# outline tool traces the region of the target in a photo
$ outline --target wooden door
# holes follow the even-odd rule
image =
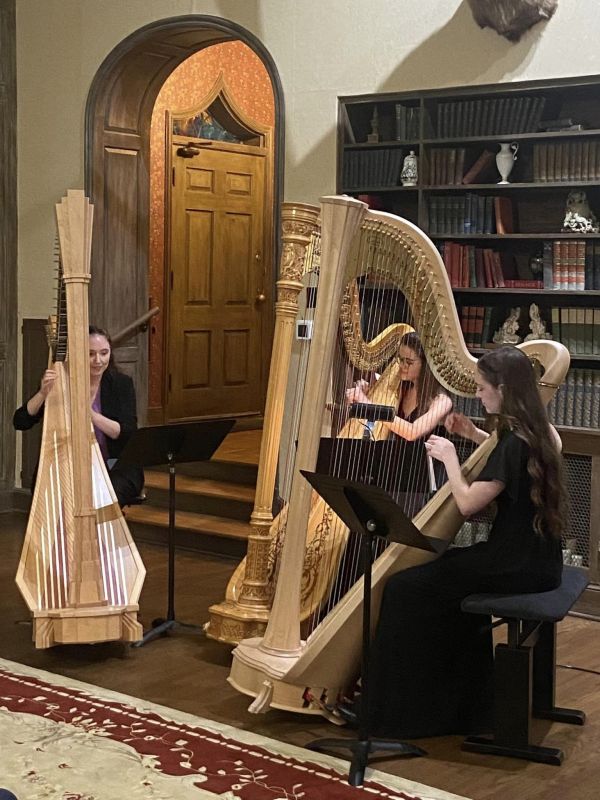
[[[199,150],[193,157],[177,155],[182,143],[174,140],[172,146],[172,171],[173,181],[171,202],[169,301],[167,356],[167,417],[169,421],[210,416],[262,414],[264,400],[263,371],[263,316],[267,311],[265,302],[266,280],[263,259],[266,150],[256,147],[198,140]]]

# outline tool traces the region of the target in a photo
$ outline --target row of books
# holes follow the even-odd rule
[[[494,306],[461,306],[458,311],[461,327],[466,346],[471,349],[479,349],[492,340],[494,332],[492,328],[492,322]]]
[[[472,245],[465,245],[450,241],[446,241],[439,245],[440,253],[448,274],[451,288],[523,288],[540,289],[544,287],[541,280],[518,277],[515,260],[511,253],[497,251],[490,248],[483,248]]]
[[[555,240],[543,242],[543,288],[547,289],[572,290],[600,290],[600,242],[593,240]]]
[[[551,422],[556,425],[587,428],[600,428],[600,370],[584,369],[576,368],[569,370],[565,381],[557,390],[548,407],[548,415]],[[476,398],[470,397],[455,397],[454,409],[476,420],[481,420],[484,414],[480,401]]]
[[[429,183],[432,185],[460,185],[463,181],[465,157],[466,148],[432,148],[429,155]]]
[[[514,229],[514,217],[511,198],[497,196],[466,193],[465,195],[433,196],[429,198],[429,232],[434,235],[512,233]]]
[[[396,139],[400,141],[413,141],[419,138],[420,134],[420,106],[409,106],[399,103],[395,104],[396,126]]]
[[[566,307],[552,307],[550,311],[552,337],[556,340],[562,342],[569,350],[572,355],[600,355],[600,308]]]
[[[566,380],[558,389],[548,407],[549,418],[556,425],[589,428],[600,428],[600,370],[584,369],[575,368],[568,371]]]
[[[578,140],[559,143],[539,143],[533,145],[533,182],[589,181],[600,180],[600,141],[588,140]]]
[[[437,137],[442,138],[495,135],[508,133],[513,134],[533,132],[538,130],[546,98],[542,96],[525,95],[521,96],[454,101],[438,103],[437,110]]]
[[[368,187],[383,187],[400,185],[400,174],[405,153],[402,148],[377,148],[366,150],[349,150],[344,153],[342,184],[346,190]]]

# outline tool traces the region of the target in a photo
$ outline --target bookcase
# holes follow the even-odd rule
[[[569,348],[572,360],[567,380],[557,393],[549,412],[571,454],[567,460],[572,496],[587,497],[592,507],[575,536],[592,575],[599,580],[598,491],[600,484],[600,233],[562,230],[570,191],[584,191],[592,211],[600,216],[600,75],[574,78],[342,97],[338,101],[337,191],[364,199],[373,208],[393,212],[414,222],[429,235],[439,249],[448,272],[467,345],[476,355],[484,351],[509,315],[516,316],[520,340],[531,333],[532,303],[536,305],[547,332]],[[507,183],[503,183],[495,160],[501,143],[512,144],[517,153]],[[404,159],[412,150],[419,160],[417,185],[402,185],[401,172]],[[476,416],[475,406],[463,410]]]

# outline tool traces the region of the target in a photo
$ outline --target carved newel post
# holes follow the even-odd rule
[[[209,609],[210,619],[206,626],[207,635],[220,641],[236,643],[243,639],[263,634],[267,623],[272,599],[269,581],[269,550],[274,545],[271,527],[273,522],[272,507],[283,419],[285,398],[298,306],[298,297],[304,285],[302,279],[306,271],[318,267],[317,237],[319,208],[308,204],[284,203],[282,207],[282,250],[279,279],[277,285],[276,318],[260,453],[254,509],[250,520],[252,531],[248,538],[247,558],[237,569],[229,585],[225,601]]]

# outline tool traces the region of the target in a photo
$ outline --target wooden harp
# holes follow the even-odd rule
[[[409,306],[431,370],[440,384],[459,396],[474,396],[476,360],[465,346],[446,271],[434,244],[416,226],[394,215],[367,211],[365,205],[347,197],[330,197],[322,202],[321,266],[313,336],[308,363],[289,502],[285,508],[285,531],[273,603],[264,636],[245,639],[234,651],[229,682],[240,691],[255,698],[249,710],[259,712],[272,707],[312,714],[327,714],[341,691],[352,686],[359,672],[361,632],[362,579],[358,579],[336,605],[318,623],[307,637],[301,634],[300,591],[307,579],[304,570],[307,523],[311,513],[312,490],[299,471],[314,472],[318,452],[327,388],[339,322],[337,310],[341,308],[346,287],[365,272],[401,289]],[[443,485],[412,519],[424,534],[447,540],[454,537],[463,521],[447,484]],[[528,341],[519,347],[544,369],[538,388],[547,404],[565,376],[570,361],[567,349],[555,341]],[[423,552],[393,543],[376,560],[373,568],[372,615],[376,617],[385,580],[395,572],[426,560]],[[484,465],[495,442],[494,435],[472,453],[463,466],[464,475],[472,481]]]
[[[57,644],[92,643],[113,640],[136,641],[142,637],[142,625],[137,621],[138,602],[145,571],[118,504],[91,424],[88,328],[88,298],[93,208],[81,190],[71,190],[56,207],[60,254],[59,263],[59,308],[51,336],[50,362],[57,373],[57,380],[45,403],[39,466],[16,582],[33,616],[33,639],[36,647],[45,648]]]

